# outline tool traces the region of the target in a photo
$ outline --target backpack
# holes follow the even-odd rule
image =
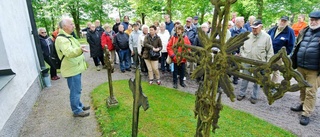
[[[56,49],[55,44],[55,43],[54,41],[53,47],[53,51],[51,56],[50,57],[52,61],[54,66],[56,69],[60,69],[61,68],[61,64],[65,56],[63,55],[61,59],[59,59]],[[59,36],[67,38],[70,42],[72,46],[72,43],[69,36],[68,38],[67,36],[63,34],[60,34],[56,37],[60,37]],[[61,49],[60,52],[62,52]]]

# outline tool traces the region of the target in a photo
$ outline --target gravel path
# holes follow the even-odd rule
[[[52,81],[52,86],[49,88],[45,88],[41,93],[34,107],[32,112],[27,119],[20,133],[20,137],[43,137],[41,136],[52,137],[64,136],[73,137],[94,137],[101,136],[98,125],[94,115],[94,110],[91,108],[89,117],[83,118],[73,118],[69,103],[69,91],[67,85],[66,79],[62,78],[60,80]],[[250,113],[258,117],[292,132],[297,135],[305,137],[306,136],[320,136],[320,120],[319,93],[318,96],[317,105],[315,110],[311,117],[311,123],[307,126],[301,126],[299,123],[299,113],[290,111],[290,107],[298,104],[299,98],[299,92],[292,93],[288,93],[281,99],[277,101],[272,105],[268,105],[266,98],[261,91],[258,103],[254,105],[246,98],[244,100],[232,102],[224,95],[222,102],[230,107]],[[92,60],[87,53],[85,55],[87,60],[90,66],[89,66],[88,70],[83,73],[82,78],[83,89],[82,94],[82,102],[86,105],[90,104],[91,99],[90,96],[90,92],[99,85],[107,81],[107,70],[96,71]],[[113,80],[133,78],[135,74],[132,72],[120,73],[118,65],[117,65],[114,73],[112,74]],[[194,94],[197,88],[197,83],[193,80],[187,80],[186,82],[187,88],[178,87],[179,90]],[[161,75],[162,82],[162,86],[172,87],[172,74],[166,73]],[[239,85],[235,86],[235,93],[238,93]],[[248,91],[252,90],[252,82],[248,87]],[[147,80],[147,76],[142,76],[142,80]],[[250,97],[250,93],[246,97]],[[268,136],[272,136],[271,132]]]

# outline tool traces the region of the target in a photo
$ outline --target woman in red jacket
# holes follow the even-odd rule
[[[104,26],[105,31],[106,32],[102,33],[101,40],[101,45],[103,49],[107,48],[109,51],[111,56],[110,58],[110,62],[113,62],[115,59],[115,50],[114,46],[112,42],[113,40],[114,35],[115,37],[115,32],[111,30],[111,27],[107,24],[105,25]]]
[[[184,37],[183,38],[184,44],[188,45],[192,45],[191,44],[188,38],[188,37],[183,35],[184,29],[184,27],[180,25],[180,26],[177,27],[176,34],[170,38],[170,39],[167,46],[167,50],[168,54],[171,58],[173,63],[174,63],[173,80],[173,88],[177,88],[177,76],[179,72],[179,76],[180,84],[182,87],[186,87],[186,86],[183,80],[185,73],[185,67],[186,59],[184,58],[182,58],[180,63],[178,66],[177,62],[177,58],[173,50],[173,46],[177,43],[180,36]],[[181,47],[179,47],[178,50],[178,52],[183,52]]]

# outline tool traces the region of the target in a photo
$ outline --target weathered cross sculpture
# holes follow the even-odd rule
[[[130,79],[129,82],[129,87],[133,94],[134,101],[133,102],[133,111],[132,128],[132,137],[137,137],[138,131],[139,114],[139,110],[142,105],[143,108],[145,112],[149,107],[148,98],[146,97],[142,91],[141,82],[141,78],[140,71],[137,67],[135,75],[135,79],[134,80]],[[139,66],[138,64],[137,66]]]
[[[221,97],[222,92],[220,92],[217,98],[218,86],[222,88],[223,91],[233,102],[235,97],[234,90],[228,75],[233,75],[256,83],[263,87],[264,94],[266,95],[270,105],[277,99],[281,98],[287,91],[292,92],[310,86],[302,77],[301,74],[292,69],[290,60],[287,56],[286,51],[283,49],[277,54],[272,57],[269,62],[263,62],[232,55],[231,53],[243,45],[244,41],[248,39],[249,32],[241,34],[226,41],[226,34],[230,11],[230,6],[237,1],[235,0],[210,0],[214,7],[214,13],[212,23],[212,30],[210,38],[207,37],[203,31],[199,30],[199,37],[201,42],[204,46],[203,48],[184,44],[183,38],[179,37],[179,42],[174,47],[174,51],[178,59],[186,58],[189,61],[198,63],[199,65],[194,71],[191,77],[196,78],[204,75],[204,81],[200,83],[196,94],[195,111],[194,109],[195,115],[198,119],[196,133],[196,137],[209,136],[211,127],[213,132],[218,128],[218,124],[219,114],[222,108]],[[272,82],[269,75],[278,70],[283,73],[284,80],[282,80],[280,84]],[[241,73],[238,71],[244,68],[241,63],[252,64],[250,65],[256,66],[247,70],[253,74],[253,76]],[[211,50],[213,46],[221,50],[214,57],[214,61],[211,60],[213,59]],[[279,65],[274,63],[280,59],[283,59],[284,65]],[[294,78],[299,83],[291,85],[290,79]],[[177,50],[178,46],[182,48],[182,52],[178,54]],[[276,88],[277,92],[273,94],[269,91]],[[230,64],[235,64],[234,66]]]
[[[115,106],[119,105],[117,100],[114,96],[113,91],[112,81],[112,77],[111,72],[112,74],[114,70],[113,61],[110,61],[110,53],[106,47],[104,51],[105,56],[104,58],[106,67],[107,69],[108,76],[108,80],[110,95],[108,98],[106,102],[108,108]]]

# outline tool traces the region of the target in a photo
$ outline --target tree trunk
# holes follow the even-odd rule
[[[173,19],[172,16],[171,8],[172,6],[172,0],[167,0],[167,6],[166,11],[169,16],[170,16],[171,20]]]
[[[72,17],[74,21],[76,31],[75,33],[77,36],[78,38],[80,35],[80,26],[79,11],[79,4],[77,1],[76,5],[78,6],[71,5],[69,6]]]
[[[257,4],[256,2],[258,10],[258,15],[257,19],[258,19],[262,20],[263,8],[263,0],[256,0]]]
[[[142,24],[145,24],[145,15],[146,17],[145,13],[143,13],[141,14],[142,18]]]

